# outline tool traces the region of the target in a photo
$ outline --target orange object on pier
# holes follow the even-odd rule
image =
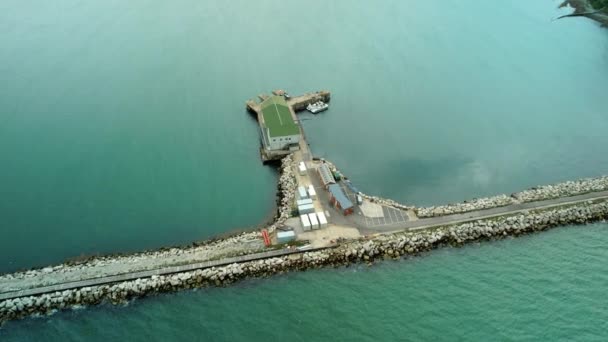
[[[262,235],[264,242],[265,246],[267,247],[271,245],[271,241],[267,230],[265,229],[262,230]]]

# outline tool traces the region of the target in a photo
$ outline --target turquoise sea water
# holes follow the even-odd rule
[[[604,98],[608,83],[608,31],[585,19],[552,21],[559,13],[556,1],[512,1],[505,3],[451,0],[362,2],[198,1],[154,2],[141,0],[93,2],[59,0],[51,2],[0,1],[0,211],[2,234],[0,241],[0,272],[41,265],[84,254],[120,252],[184,243],[263,222],[273,210],[276,171],[259,163],[257,124],[244,112],[244,100],[278,87],[294,94],[324,88],[333,91],[331,109],[318,117],[304,114],[304,125],[314,153],[332,160],[365,192],[416,204],[432,204],[519,190],[529,186],[607,173],[608,117]],[[593,257],[604,237],[602,224],[585,230],[566,229],[529,238],[435,253],[427,257],[370,268],[322,271],[251,282],[233,288],[196,291],[138,301],[125,308],[102,307],[12,324],[0,332],[7,339],[89,340],[93,335],[126,339],[252,339],[268,333],[275,338],[306,340],[308,335],[328,339],[338,330],[348,337],[395,339],[399,336],[483,339],[499,332],[498,338],[599,337],[606,317],[599,290],[607,286],[601,257]],[[469,294],[458,292],[446,282],[458,269]],[[476,301],[471,299],[490,288],[494,291]],[[525,241],[535,241],[530,252]],[[555,264],[548,268],[539,259]]]

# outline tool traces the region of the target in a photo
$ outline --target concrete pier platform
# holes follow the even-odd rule
[[[326,103],[330,102],[331,95],[329,91],[318,91],[320,92],[308,93],[300,96],[296,96],[291,98],[286,101],[296,113],[297,112],[305,110],[308,105],[320,101],[322,101]]]
[[[300,134],[300,149],[307,146],[306,138],[303,130],[296,115],[297,112],[305,110],[308,105],[319,101],[330,102],[331,95],[329,91],[321,91],[306,93],[302,95],[289,97],[285,96],[285,92],[281,90],[275,90],[272,95],[284,97],[294,122],[299,126]],[[246,109],[253,115],[255,115],[261,130],[265,127],[264,117],[262,111],[262,103],[271,96],[264,94],[258,94],[259,101],[252,99],[246,101]],[[260,155],[263,163],[268,163],[279,160],[294,151],[292,150],[271,150],[264,148],[263,142],[260,147]]]
[[[327,103],[330,102],[331,96],[331,92],[323,90],[321,91],[307,93],[298,96],[294,96],[286,100],[287,104],[291,107],[293,111],[297,113],[297,112],[305,110],[308,105],[314,103],[318,101],[322,101]],[[246,101],[246,107],[248,111],[258,115],[258,117],[261,113],[261,102],[251,99]],[[270,96],[263,94],[261,94],[257,97],[262,101],[266,100]]]

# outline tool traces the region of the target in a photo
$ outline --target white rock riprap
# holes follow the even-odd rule
[[[361,193],[362,197],[376,203],[404,210],[414,210],[416,214],[419,218],[426,218],[464,213],[479,210],[501,207],[522,202],[530,202],[579,195],[591,192],[608,191],[608,175],[595,178],[589,178],[542,186],[534,187],[530,189],[515,193],[510,196],[504,195],[500,195],[482,198],[478,198],[462,202],[445,205],[422,207],[418,207],[402,204],[390,199],[386,199]],[[323,160],[333,172],[338,172],[345,177],[343,173],[332,163],[327,160]]]
[[[579,195],[591,192],[608,191],[608,175],[596,178],[588,178],[549,185],[539,186],[513,194],[513,197],[522,202],[530,202],[555,198]]]
[[[98,304],[105,301],[119,303],[134,298],[161,292],[167,292],[206,286],[224,286],[247,277],[263,277],[290,271],[304,270],[317,267],[346,265],[359,262],[370,262],[379,258],[399,258],[447,245],[459,245],[473,241],[525,234],[567,224],[582,224],[605,220],[608,216],[608,202],[602,201],[596,203],[590,201],[567,207],[477,221],[430,230],[376,236],[372,238],[350,241],[334,248],[240,263],[176,274],[154,276],[147,278],[107,285],[94,286],[22,298],[0,301],[0,322],[23,317],[34,314],[44,314],[73,306]]]
[[[567,224],[581,224],[603,220],[608,217],[608,201],[596,200],[561,208],[477,221],[429,230],[376,236],[370,239],[349,241],[331,249],[314,251],[168,275],[161,275],[118,283],[87,287],[22,298],[0,301],[0,322],[35,314],[43,314],[75,306],[98,304],[105,301],[115,303],[151,294],[205,286],[223,286],[247,277],[260,277],[289,271],[300,270],[330,265],[345,265],[357,262],[370,262],[377,258],[398,258],[404,255],[411,255],[444,245],[458,245],[476,240],[523,234]],[[33,288],[79,280],[160,268],[173,265],[189,264],[239,255],[251,254],[264,250],[261,234],[257,231],[237,235],[189,247],[165,249],[123,256],[94,257],[79,263],[70,263],[0,276],[0,292],[5,292]],[[578,195],[591,192],[608,191],[608,176],[537,187],[507,196],[502,195],[442,206],[416,208],[378,197],[362,194],[367,200],[405,210],[414,209],[420,218],[454,214],[515,204]],[[272,232],[290,217],[297,185],[293,158],[290,154],[281,161],[278,189],[278,210],[273,222],[268,228]],[[338,171],[334,165],[326,161],[332,171]]]
[[[538,186],[530,189],[515,193],[510,196],[502,195],[492,197],[476,199],[469,201],[447,205],[415,208],[417,216],[421,218],[432,217],[455,214],[510,205],[520,202],[531,202],[579,195],[593,192],[608,191],[608,175],[596,178],[590,178],[573,181],[569,181],[550,185]]]
[[[125,255],[116,255],[93,257],[77,262],[69,262],[60,265],[2,275],[0,275],[0,292],[21,290],[79,280],[132,272],[149,270],[174,265],[193,263],[234,256],[257,253],[266,250],[260,231],[252,231],[192,246],[168,248],[159,250]],[[291,214],[291,205],[295,196],[295,191],[297,186],[293,169],[293,160],[291,154],[283,159],[280,170],[281,174],[279,181],[278,212],[269,228],[271,231],[282,224]]]
[[[69,263],[51,267],[23,272],[19,272],[0,276],[0,292],[29,289],[34,287],[45,286],[71,281],[153,269],[177,264],[194,263],[226,257],[248,254],[264,251],[265,247],[260,232],[256,231],[241,234],[210,242],[198,246],[179,248],[173,248],[122,256],[107,256],[91,258],[81,263]]]
[[[514,199],[512,197],[504,195],[501,195],[492,197],[475,199],[473,200],[464,202],[438,206],[425,207],[415,208],[418,217],[423,218],[447,215],[455,214],[478,210],[506,206],[515,203]]]
[[[281,227],[284,223],[291,215],[292,204],[293,204],[295,197],[295,193],[297,186],[297,182],[294,173],[294,163],[292,154],[290,154],[281,159],[280,175],[278,185],[279,196],[278,197],[278,211],[273,223],[268,228],[269,233],[272,233],[277,227]]]

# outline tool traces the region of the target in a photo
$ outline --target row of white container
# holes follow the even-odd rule
[[[298,194],[300,199],[305,199],[309,198],[316,199],[317,195],[313,185],[308,185],[307,187],[303,186],[299,186],[298,189]]]
[[[327,227],[328,222],[324,213],[322,212],[318,212],[314,213],[305,214],[301,215],[300,218],[302,225],[304,231],[309,231],[313,229],[318,229]]]

